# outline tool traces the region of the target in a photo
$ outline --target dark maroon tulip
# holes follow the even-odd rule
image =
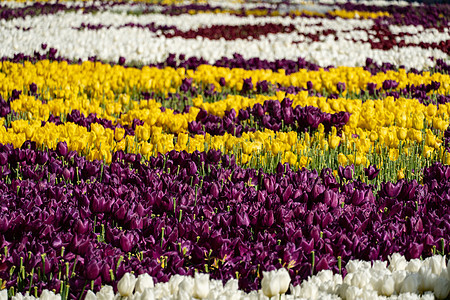
[[[424,249],[423,244],[420,244],[413,242],[409,245],[408,249],[405,254],[407,259],[414,259],[418,258],[422,255],[423,247]]]
[[[121,56],[120,58],[119,56],[119,59],[118,64],[122,66],[125,64],[126,60],[125,58]]]
[[[240,213],[236,215],[236,224],[237,226],[241,226],[246,227],[250,225],[250,220],[248,214],[244,212],[245,213]]]
[[[264,186],[268,194],[272,194],[275,190],[275,185],[274,178],[270,176],[269,176],[265,178],[264,179]]]
[[[353,164],[345,167],[339,166],[338,170],[338,174],[341,179],[351,180],[353,177],[354,170],[354,166]]]
[[[31,83],[29,87],[30,92],[33,94],[35,94],[37,91],[37,85],[35,83]]]
[[[68,147],[66,142],[65,141],[63,142],[58,142],[57,147],[57,153],[62,156],[65,157],[67,155],[68,151]]]
[[[384,185],[384,191],[388,197],[396,198],[400,193],[402,189],[403,183],[404,182],[400,180],[395,184],[388,182]]]
[[[120,246],[123,251],[127,253],[131,251],[133,249],[135,242],[134,244],[134,239],[133,235],[128,233],[126,234],[122,232],[120,235]]]
[[[71,177],[71,172],[68,170],[70,169],[64,168],[62,172],[62,175],[63,177],[66,181],[70,179]]]
[[[257,93],[267,93],[269,90],[269,86],[267,81],[265,80],[261,81],[258,81],[256,86],[257,90]]]
[[[383,89],[386,90],[394,89],[398,86],[398,82],[394,80],[385,80],[383,83]]]
[[[8,162],[8,154],[4,152],[0,152],[0,165],[2,165],[2,166],[7,164]]]
[[[337,85],[337,89],[341,94],[344,90],[345,92],[346,86],[347,85],[343,82],[338,82]]]
[[[210,193],[214,199],[217,199],[219,196],[220,191],[219,190],[219,186],[215,183],[213,183],[211,184]]]
[[[87,262],[87,265],[85,269],[85,276],[87,280],[95,280],[100,274],[100,272],[102,268],[102,264],[99,262],[95,260],[92,260]]]
[[[0,216],[0,232],[4,233],[8,231],[9,227],[10,220],[9,219],[7,216],[3,215],[4,216]]]
[[[253,86],[252,79],[250,78],[246,78],[248,79],[244,79],[242,88],[242,92],[245,93],[249,92],[253,90]]]
[[[192,176],[193,175],[194,175],[198,172],[197,165],[192,161],[191,160],[188,164],[188,174]]]
[[[369,178],[367,179],[372,180],[376,178],[379,173],[380,169],[377,169],[376,165],[370,165],[369,167],[364,169],[365,175]]]
[[[261,212],[263,211],[259,212],[263,214],[263,216],[261,216],[263,220],[262,221],[263,226],[269,227],[273,225],[274,221],[274,215],[272,210],[267,210],[269,211]]]

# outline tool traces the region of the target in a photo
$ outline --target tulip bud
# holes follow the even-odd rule
[[[450,282],[444,276],[440,276],[436,281],[435,285],[434,286],[434,296],[438,299],[447,299],[450,293]]]
[[[376,165],[370,165],[369,167],[364,169],[365,173],[369,180],[374,180],[372,179],[376,178],[380,171],[380,169],[377,169]]]
[[[90,290],[89,290],[86,295],[85,300],[96,300],[99,298]]]
[[[194,280],[193,295],[194,297],[202,299],[207,297],[210,289],[209,274],[197,273],[196,272]]]
[[[148,274],[146,273],[139,275],[137,279],[135,289],[137,292],[144,293],[145,290],[151,288],[155,287],[154,286],[153,278]]]
[[[67,155],[68,151],[68,147],[66,142],[65,141],[63,142],[58,142],[57,147],[57,152],[60,156],[64,156],[65,157]]]
[[[276,271],[271,271],[269,272],[263,271],[263,278],[261,282],[262,290],[264,294],[265,295],[270,298],[279,294],[280,292],[280,283],[279,276]]]
[[[344,90],[345,92],[346,87],[345,83],[341,82],[338,82],[337,85],[337,89],[341,94]]]
[[[181,293],[184,297],[186,295],[190,296],[188,298],[184,298],[178,297],[180,299],[188,299],[192,296],[194,287],[194,279],[191,277],[185,277],[180,283],[178,287],[178,292],[179,296]]]
[[[381,288],[381,293],[386,296],[389,297],[394,293],[395,289],[395,282],[393,277],[389,275],[385,275],[382,281]]]
[[[86,279],[90,280],[94,280],[100,275],[100,271],[102,267],[101,263],[99,263],[96,261],[92,261],[90,262],[89,262],[85,270],[86,275]]]
[[[188,165],[188,174],[190,175],[194,175],[196,174],[198,170],[196,164],[192,161],[190,161]]]
[[[100,291],[96,293],[97,299],[100,300],[107,300],[114,299],[114,292],[112,287],[108,285],[104,286],[103,286]]]
[[[318,286],[314,283],[309,281],[304,281],[301,286],[302,298],[311,299],[317,299],[319,294],[319,290]]]
[[[131,296],[135,287],[135,285],[137,280],[134,275],[129,273],[125,273],[125,274],[119,282],[118,281],[117,288],[118,290],[122,297],[123,296]]]
[[[155,297],[153,289],[145,289],[143,293],[142,291],[142,294],[141,294],[139,299],[144,300],[155,300]]]
[[[401,285],[400,292],[403,293],[411,293],[415,294],[418,293],[420,282],[420,277],[418,274],[414,273],[409,275],[408,275],[403,282],[402,287]]]
[[[278,270],[278,274],[280,282],[280,293],[283,294],[288,290],[291,279],[289,274],[287,270],[283,268]]]
[[[61,297],[57,297],[53,291],[45,290],[43,290],[39,298],[41,300],[53,300],[59,298]]]

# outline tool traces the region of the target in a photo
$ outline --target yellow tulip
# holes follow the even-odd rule
[[[122,140],[125,134],[125,129],[121,127],[116,127],[114,131],[114,136],[116,141],[118,141]]]
[[[342,153],[339,153],[338,156],[338,161],[341,166],[345,166],[348,162],[347,156]]]
[[[408,130],[405,128],[398,128],[397,131],[397,138],[400,140],[405,140],[407,136]]]

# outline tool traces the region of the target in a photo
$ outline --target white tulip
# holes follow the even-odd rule
[[[192,295],[190,294],[185,290],[180,289],[179,291],[178,289],[177,298],[175,299],[191,299]]]
[[[54,300],[58,299],[58,300],[62,297],[58,294],[57,296],[53,291],[44,290],[41,294],[40,298],[38,299],[43,300]]]
[[[138,292],[143,293],[145,289],[152,288],[154,287],[154,284],[153,279],[149,274],[145,273],[139,275],[136,282],[135,289]]]
[[[191,277],[187,277],[187,275],[179,285],[178,288],[178,293],[182,292],[183,294],[185,293],[189,295],[190,296],[192,296],[194,291],[194,279]]]
[[[265,295],[270,298],[280,293],[280,283],[279,276],[277,272],[278,271],[274,271],[266,272],[268,271],[263,271],[263,278],[261,282],[262,292],[263,290],[264,296]]]
[[[140,300],[155,300],[155,298],[153,289],[149,288],[148,288],[144,290],[140,296]]]
[[[301,286],[299,285],[293,286],[291,283],[290,286],[290,294],[294,296],[295,297],[296,297],[300,298],[301,294]]]
[[[100,300],[112,300],[114,297],[114,292],[112,287],[108,285],[106,285],[101,288],[99,292],[96,293],[97,299]]]
[[[370,262],[367,262],[359,260],[352,260],[347,263],[346,268],[348,273],[354,273],[362,269],[367,269],[371,267],[371,266]]]
[[[237,279],[231,279],[229,280],[228,280],[224,287],[224,290],[229,291],[238,291],[239,288],[238,281]]]
[[[289,288],[289,286],[291,279],[288,271],[284,268],[277,270],[279,280],[280,282],[280,288],[279,293],[282,294],[286,293],[286,292]]]
[[[417,274],[419,275],[421,280],[421,284],[420,287],[421,291],[432,291],[434,288],[435,283],[438,277],[436,274],[432,273],[432,270],[429,264],[429,261],[426,262],[428,263],[424,263]]]
[[[37,299],[32,295],[30,295],[28,291],[27,291],[24,296],[21,292],[20,294],[20,292],[14,295],[11,299],[14,300],[32,300]],[[8,291],[5,289],[1,291],[0,292],[0,300],[3,300],[2,296],[2,292],[3,293]],[[3,299],[6,300],[7,298],[7,296]],[[7,295],[7,293],[5,294]]]
[[[396,293],[400,293],[401,288],[403,284],[403,282],[407,276],[408,274],[406,271],[402,270],[403,271],[399,271],[393,272],[393,274],[392,275],[395,282],[395,289]]]
[[[389,259],[390,264],[388,268],[393,272],[396,271],[405,270],[406,267],[408,263],[405,258],[405,257],[398,253],[391,254],[393,255],[388,256],[388,261]]]
[[[95,294],[90,290],[89,290],[86,295],[85,300],[97,300],[97,298],[96,294]]]
[[[168,284],[169,284],[169,289],[171,294],[177,294],[178,292],[180,283],[184,280],[184,276],[182,276],[177,274],[170,277]]]
[[[170,289],[168,284],[166,283],[157,283],[153,289],[155,299],[160,299],[168,297],[172,296],[171,295]],[[192,277],[185,277],[191,279],[191,283],[193,281]],[[192,296],[192,292],[191,290],[191,294]]]
[[[401,293],[408,293],[417,294],[419,290],[419,288],[421,281],[420,276],[417,274],[409,274],[404,280],[400,290]]]
[[[354,300],[362,298],[363,290],[357,287],[353,286],[349,286],[346,290],[345,298],[348,300]]]
[[[302,295],[301,296],[308,299],[317,299],[319,295],[319,291],[317,285],[314,284],[307,281],[305,282],[303,282],[301,286]]]
[[[210,288],[209,274],[200,273],[196,273],[194,279],[193,296],[202,299],[207,297],[209,292]]]
[[[372,263],[372,269],[378,270],[382,270],[386,269],[387,263],[388,262],[384,261],[377,260],[373,262]]]
[[[333,276],[334,276],[332,271],[330,270],[322,270],[314,277],[317,277],[322,283],[332,281],[334,280]]]
[[[422,266],[422,261],[419,259],[413,259],[409,261],[407,267],[405,269],[406,271],[413,272],[418,272],[419,270]]]
[[[437,275],[440,275],[442,271],[445,267],[445,256],[437,255],[435,255],[427,259],[429,259],[429,265],[433,273]]]
[[[137,279],[136,278],[133,274],[129,273],[125,273],[125,274],[117,284],[117,288],[121,296],[131,296],[133,293]]]
[[[389,297],[390,296],[394,293],[395,289],[395,282],[393,277],[389,275],[385,275],[382,281],[381,288],[381,294]]]

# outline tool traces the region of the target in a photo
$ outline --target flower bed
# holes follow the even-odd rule
[[[445,299],[450,293],[450,280],[445,255],[449,254],[450,104],[448,5],[386,5],[339,3],[317,5],[256,3],[171,4],[86,2],[38,3],[5,2],[0,5],[0,36],[6,41],[0,48],[0,164],[0,248],[0,297],[110,299],[123,296],[132,299],[265,299],[283,294],[283,299],[315,298],[346,299],[389,297],[396,299]],[[415,16],[424,14],[432,16],[424,20]]]

